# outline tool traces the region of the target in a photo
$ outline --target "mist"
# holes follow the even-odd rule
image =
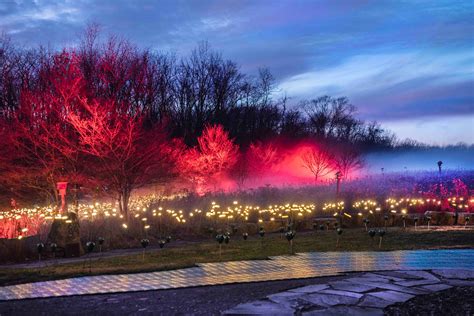
[[[381,168],[384,168],[383,172],[416,171],[438,171],[437,161],[443,161],[442,170],[474,170],[474,146],[451,146],[442,148],[406,149],[393,150],[386,152],[378,152],[370,153],[365,155],[365,169],[367,173],[375,174],[382,172]]]

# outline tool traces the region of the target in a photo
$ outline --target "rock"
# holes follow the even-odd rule
[[[65,220],[54,220],[51,226],[51,229],[48,236],[48,244],[53,242],[57,244],[59,249],[60,248],[64,249],[64,257],[76,257],[80,256],[84,254],[84,250],[81,244],[80,235],[80,227],[78,218],[76,213],[70,212],[66,214],[72,222],[67,224]]]
[[[345,305],[349,305],[356,304],[359,300],[358,298],[346,296],[330,294],[316,293],[303,296],[300,298],[312,304],[319,306],[323,306]]]
[[[224,315],[294,315],[294,310],[272,302],[263,300],[253,302],[241,304],[227,311],[223,312]]]
[[[292,292],[286,291],[288,292],[284,292],[268,295],[266,298],[272,302],[279,304],[286,307],[291,308],[295,307],[297,305],[296,300],[301,297],[305,293],[298,293]]]
[[[383,283],[365,282],[362,280],[354,280],[354,278],[345,281],[353,283],[360,284],[361,284],[365,286],[370,286],[375,288],[384,289],[402,292],[412,294],[424,294],[429,293],[427,292],[429,291],[412,288],[402,286],[394,284],[388,283]]]
[[[360,276],[362,277],[354,277],[348,280],[350,281],[360,283],[389,283],[390,281],[389,279],[381,277],[382,276],[378,277],[373,276],[371,277],[366,277]]]
[[[363,295],[361,294],[348,291],[330,290],[323,290],[319,292],[321,293],[330,294],[345,296],[356,298],[358,299],[362,297]]]
[[[366,294],[369,296],[374,296],[381,299],[395,303],[400,302],[404,302],[414,297],[414,295],[393,291],[381,291],[379,292],[374,292]]]
[[[435,284],[441,282],[438,280],[439,281],[427,279],[422,279],[424,280],[415,280],[409,281],[395,282],[395,284],[400,286],[407,287],[422,285],[429,284]]]
[[[394,281],[403,281],[406,279],[398,277],[397,277],[393,275],[385,275],[385,274],[381,272],[379,273],[366,273],[362,276],[365,277],[378,277],[378,278],[380,277],[388,279]]]
[[[338,307],[333,307],[322,310],[318,310],[306,312],[302,313],[303,316],[316,316],[320,315],[323,316],[334,316],[338,315],[349,316],[380,316],[385,315],[381,309],[371,308],[358,307],[354,306],[336,306]]]
[[[451,288],[451,286],[450,285],[442,284],[434,284],[430,285],[426,285],[419,287],[425,290],[430,290],[428,291],[436,292]]]
[[[360,293],[366,292],[374,289],[378,287],[374,285],[370,285],[360,284],[344,281],[334,281],[336,282],[331,282],[329,283],[333,289],[338,290],[355,292]]]
[[[403,279],[420,279],[421,277],[414,276],[413,274],[408,274],[404,273],[401,271],[379,271],[377,272],[373,272],[376,274],[385,277],[389,276]]]
[[[366,295],[358,305],[358,306],[365,307],[369,307],[384,308],[388,306],[393,304],[393,302],[391,301],[387,301],[378,297],[374,296]]]
[[[408,270],[404,271],[397,271],[406,274],[412,275],[421,279],[425,279],[430,280],[439,281],[439,279],[437,277],[426,271],[414,270]]]
[[[446,283],[453,286],[465,287],[465,286],[469,287],[473,287],[474,289],[474,280],[469,281],[469,280],[448,279],[446,279],[445,282]]]
[[[316,285],[311,285],[293,289],[290,290],[290,292],[301,293],[312,293],[320,291],[328,288],[329,286],[325,284],[318,284]]]
[[[461,279],[474,279],[474,270],[469,270],[449,269],[438,269],[431,271],[434,273],[444,278]]]

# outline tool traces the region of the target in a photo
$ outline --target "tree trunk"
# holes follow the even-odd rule
[[[125,189],[122,190],[121,195],[121,200],[119,203],[121,208],[121,212],[124,217],[125,217],[128,222],[129,218],[129,207],[128,209],[129,204],[130,194],[130,190],[129,190],[125,188]]]
[[[76,182],[74,185],[73,194],[73,200],[74,210],[77,214],[78,210],[78,204],[79,206],[78,199],[78,194],[79,186]]]
[[[118,203],[119,211],[120,214],[123,214],[122,205],[122,194],[119,192],[117,199]]]

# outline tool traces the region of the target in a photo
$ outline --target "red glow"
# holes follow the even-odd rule
[[[239,185],[239,187],[247,188],[271,185],[276,187],[294,185],[305,185],[328,182],[333,179],[335,172],[339,170],[336,158],[339,153],[334,149],[322,145],[310,140],[291,143],[284,141],[276,141],[252,144],[246,153],[242,154],[237,166],[245,165],[247,169],[245,175],[243,171],[239,170],[238,175],[241,177],[245,177],[245,181],[240,180],[245,185]],[[357,172],[359,165],[350,161],[345,169],[348,178],[353,177]],[[312,170],[308,166],[308,164],[318,169],[317,178]],[[239,176],[235,179],[239,181]],[[356,154],[354,157],[359,158]]]
[[[44,222],[43,218],[38,216],[32,217],[25,215],[19,215],[14,218],[6,218],[0,219],[0,238],[4,238],[11,239],[16,238],[20,236],[32,236],[38,234],[41,226]]]

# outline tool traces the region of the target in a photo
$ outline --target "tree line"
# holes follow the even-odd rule
[[[242,73],[235,62],[223,58],[221,54],[212,50],[207,43],[202,43],[186,57],[178,58],[172,54],[139,49],[127,41],[111,37],[106,42],[99,41],[98,29],[92,27],[87,30],[74,50],[87,90],[95,96],[113,99],[131,111],[146,111],[149,124],[166,122],[167,129],[173,137],[182,137],[187,145],[196,145],[197,138],[208,124],[221,124],[238,145],[247,146],[255,140],[263,141],[277,137],[301,138],[308,137],[351,143],[368,149],[392,146],[395,138],[374,122],[366,123],[356,118],[356,109],[347,98],[318,97],[289,107],[287,98],[275,99],[276,83],[270,71],[264,68],[258,69],[258,74],[253,76]],[[16,48],[6,37],[0,40],[0,110],[2,116],[7,117],[18,108],[22,90],[47,89],[49,76],[56,53],[42,48],[25,50]]]
[[[375,123],[366,123],[356,117],[356,110],[347,98],[320,97],[289,107],[286,98],[275,99],[275,80],[268,69],[259,69],[257,77],[242,73],[236,63],[225,59],[203,42],[186,57],[178,58],[171,54],[139,49],[127,41],[112,37],[105,41],[99,41],[97,28],[88,28],[77,47],[55,51],[44,49],[19,49],[7,38],[0,39],[0,190],[2,195],[23,197],[40,196],[50,201],[57,201],[56,181],[66,180],[72,184],[75,201],[80,187],[85,186],[91,192],[106,192],[116,197],[121,210],[126,213],[131,192],[138,187],[182,177],[198,186],[215,181],[225,174],[242,183],[250,172],[256,174],[278,160],[275,140],[310,140],[319,145],[306,152],[301,162],[318,178],[331,170],[339,170],[346,174],[361,164],[360,153],[364,150],[393,147],[396,138]]]

